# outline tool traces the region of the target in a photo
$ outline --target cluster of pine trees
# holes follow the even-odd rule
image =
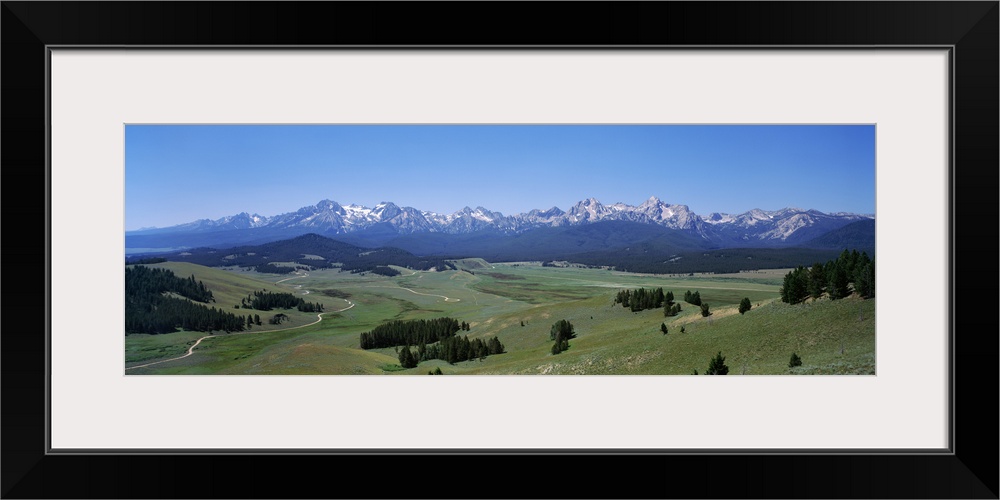
[[[428,320],[395,320],[378,326],[369,332],[363,332],[360,336],[360,348],[365,349],[371,349],[398,346],[408,346],[433,343],[454,336],[463,326],[460,321],[447,317]]]
[[[490,355],[505,353],[505,348],[498,338],[494,337],[486,342],[477,338],[470,341],[467,336],[460,337],[452,336],[433,344],[422,343],[418,345],[416,354],[412,352],[409,344],[400,349],[399,357],[400,365],[404,368],[416,367],[419,362],[434,359],[440,359],[452,364],[459,362],[477,359],[483,360]]]
[[[263,273],[278,274],[287,274],[291,273],[296,270],[300,269],[300,267],[278,266],[271,263],[263,263],[252,267],[257,272]]]
[[[179,278],[171,270],[159,268],[151,268],[140,265],[125,268],[125,289],[127,295],[141,296],[166,292],[172,292],[199,302],[210,302],[215,301],[212,292],[206,288],[202,282],[196,280],[193,274],[188,278]]]
[[[193,301],[205,303],[214,300],[212,292],[193,276],[186,278],[178,278],[171,270],[150,268],[143,266],[135,266],[125,268],[125,334],[134,333],[161,334],[173,332],[180,328],[191,331],[242,331],[247,323],[248,318],[223,311]],[[165,292],[175,293],[188,299],[166,296]]]
[[[615,300],[615,304],[620,304],[634,312],[649,309],[660,308],[663,304],[666,297],[662,288],[650,289],[641,288],[634,290],[624,290],[617,293]]]
[[[569,347],[569,339],[576,338],[575,330],[572,324],[568,320],[562,319],[553,324],[550,330],[550,340],[554,340],[554,343],[551,350],[552,354],[558,354],[568,349]]]
[[[675,303],[674,295],[672,291],[668,291],[665,296],[665,298],[663,306],[664,316],[669,317],[675,316],[681,312],[681,307],[679,303]],[[663,332],[666,334],[666,331]]]
[[[323,312],[323,305],[320,303],[312,303],[304,301],[296,307],[298,311],[303,312]]]
[[[824,264],[817,262],[810,268],[799,267],[785,275],[780,292],[782,302],[794,304],[799,303],[811,297],[818,300],[824,293],[834,300],[846,297],[855,292],[866,299],[875,297],[875,262],[865,253],[860,253],[856,250],[849,252],[845,249],[837,259],[828,261]]]
[[[368,266],[352,269],[350,272],[355,274],[365,272],[371,272],[371,273],[390,277],[402,274],[397,270],[387,266],[376,265],[374,266]]]
[[[791,268],[802,262],[824,261],[837,256],[837,250],[798,248],[730,248],[706,251],[702,250],[678,252],[674,249],[665,248],[654,245],[633,245],[630,250],[604,250],[562,257],[577,263],[598,267],[609,266],[619,271],[658,274],[681,274],[711,272],[718,273],[735,273],[748,270]],[[675,258],[664,260],[665,254]],[[492,260],[501,261],[506,259],[498,258]]]
[[[243,331],[247,321],[246,317],[227,312],[179,298],[150,296],[148,301],[126,301],[125,324],[125,334],[134,333],[159,334],[176,332],[178,328],[190,331],[224,331],[228,333],[234,331]]]
[[[699,290],[693,293],[689,290],[685,292],[684,301],[689,303],[693,305],[698,305],[699,307],[702,303]]]
[[[151,258],[140,258],[126,261],[126,265],[147,264],[153,264],[165,262],[168,260],[166,258],[158,257],[153,257]]]
[[[265,290],[254,291],[241,301],[241,307],[246,308],[264,311],[269,311],[273,309],[287,309],[296,308],[300,311],[305,312],[323,312],[323,305],[319,303],[313,303],[307,302],[302,298],[286,292],[269,292]]]

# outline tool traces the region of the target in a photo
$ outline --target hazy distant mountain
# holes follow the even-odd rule
[[[801,246],[810,248],[825,249],[833,249],[854,248],[875,250],[875,219],[865,219],[854,222],[805,242]]]
[[[770,212],[756,209],[740,214],[713,213],[705,217],[695,214],[684,204],[667,204],[654,196],[637,206],[620,203],[605,205],[593,198],[582,200],[565,211],[555,207],[509,216],[482,207],[466,208],[450,214],[440,214],[383,202],[372,208],[355,205],[342,205],[329,199],[288,213],[268,217],[255,214],[242,213],[214,220],[204,219],[170,227],[147,229],[126,232],[126,248],[144,248],[214,246],[260,243],[311,233],[333,236],[356,244],[381,245],[397,239],[410,244],[414,251],[429,245],[450,245],[453,238],[421,235],[474,235],[479,243],[470,247],[480,247],[500,236],[522,235],[537,229],[571,227],[612,221],[651,225],[677,231],[672,237],[681,238],[685,247],[692,247],[694,240],[704,247],[777,247],[801,245],[811,241],[825,242],[817,238],[855,222],[874,219],[869,215],[842,213],[827,214],[818,211],[787,208]],[[845,237],[869,238],[868,233]],[[618,242],[606,241],[603,246],[609,248]]]

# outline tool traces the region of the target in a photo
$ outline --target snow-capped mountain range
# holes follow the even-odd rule
[[[816,237],[856,221],[875,219],[871,214],[831,213],[793,208],[770,211],[754,209],[741,214],[712,213],[704,217],[692,212],[687,205],[666,203],[654,196],[636,206],[620,203],[606,205],[593,198],[582,200],[566,211],[553,207],[546,210],[537,209],[517,215],[505,215],[479,206],[474,209],[467,207],[451,214],[441,214],[384,202],[370,208],[353,204],[345,205],[327,199],[295,211],[269,217],[245,212],[215,220],[204,219],[165,228],[154,228],[127,232],[127,235],[139,235],[219,232],[257,229],[277,231],[312,232],[329,235],[356,233],[368,230],[387,231],[402,235],[424,233],[464,234],[486,230],[507,234],[519,234],[536,228],[580,225],[604,221],[624,221],[657,225],[686,232],[723,245],[742,244],[788,244]]]

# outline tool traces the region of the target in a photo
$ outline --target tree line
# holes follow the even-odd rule
[[[204,303],[214,300],[211,291],[207,289],[201,281],[196,281],[193,275],[188,278],[178,278],[171,270],[150,268],[143,266],[133,266],[125,269],[125,334],[134,333],[159,334],[175,332],[179,328],[191,331],[243,331],[252,319],[208,306]],[[175,293],[187,298],[165,296],[165,292]]]
[[[286,292],[269,292],[265,290],[254,291],[245,298],[241,299],[241,306],[245,308],[265,311],[269,311],[273,309],[288,309],[295,308],[302,312],[323,312],[323,305],[320,303],[313,303],[307,302],[302,298]]]
[[[633,290],[623,290],[618,292],[614,300],[614,304],[620,304],[634,312],[648,309],[663,308],[664,316],[670,317],[675,316],[682,310],[680,304],[675,302],[673,291],[664,292],[662,288],[649,289],[641,288]],[[701,305],[700,293],[688,290],[685,294],[684,300],[695,305]]]
[[[634,312],[644,310],[657,308],[661,307],[666,299],[666,296],[662,288],[650,289],[641,288],[634,290],[623,290],[617,293],[614,304],[620,304]],[[668,292],[672,301],[672,293]]]
[[[168,260],[166,258],[158,257],[152,257],[150,258],[138,258],[131,260],[126,260],[126,265],[147,264],[153,264],[165,262]]]
[[[847,297],[853,293],[857,293],[862,297],[867,299],[875,297],[875,261],[864,252],[860,253],[856,250],[849,252],[845,249],[836,259],[828,261],[824,264],[817,262],[810,268],[800,266],[785,275],[780,292],[782,302],[793,304],[801,303],[808,298],[818,299],[825,294],[831,299],[835,300]]]
[[[278,274],[289,274],[300,269],[308,269],[308,267],[300,266],[291,267],[289,266],[279,266],[269,262],[246,268],[248,269],[252,269],[257,272],[261,273]]]
[[[617,271],[657,274],[682,274],[706,272],[723,273],[736,273],[749,270],[784,268],[791,268],[803,262],[822,261],[836,257],[837,250],[798,248],[732,248],[704,251],[679,251],[640,244],[632,246],[629,250],[600,251],[562,256],[562,259],[594,267],[609,266]],[[665,260],[663,255],[670,255],[671,259]]]
[[[360,267],[353,269],[349,272],[356,274],[364,272],[369,272],[380,275],[391,277],[402,274],[399,271],[390,267],[382,265],[367,265],[369,266]]]
[[[505,348],[496,336],[487,341],[477,338],[470,341],[467,336],[450,336],[432,344],[420,343],[417,348],[417,352],[413,353],[409,345],[405,345],[399,352],[399,363],[404,368],[412,368],[417,366],[419,362],[434,359],[440,359],[452,364],[459,362],[477,359],[483,360],[490,355],[505,353]]]
[[[431,344],[453,336],[460,330],[468,330],[468,324],[448,317],[425,320],[396,320],[379,325],[370,331],[361,333],[360,338],[360,349],[370,349],[399,346],[410,346],[424,344]]]
[[[234,266],[255,269],[259,272],[282,274],[289,273],[300,267],[274,266],[272,262],[293,262],[304,268],[332,268],[338,266],[345,271],[358,273],[365,272],[388,275],[399,273],[386,266],[390,264],[417,270],[428,270],[432,268],[443,270],[456,268],[442,257],[419,257],[400,249],[391,247],[364,248],[338,241],[315,234],[306,234],[295,238],[256,245],[247,245],[235,247],[222,252],[215,249],[202,247],[168,255],[169,260],[189,262],[216,267]],[[318,256],[322,259],[306,258],[305,255]]]
[[[171,270],[160,268],[151,268],[141,265],[137,265],[125,268],[125,293],[140,296],[171,292],[199,302],[215,302],[212,292],[206,288],[203,282],[196,280],[193,274],[188,278],[177,277]]]
[[[126,300],[125,329],[126,334],[133,333],[161,334],[175,332],[179,328],[190,331],[223,331],[228,332],[243,331],[248,320],[246,317],[237,315],[183,299],[171,297],[146,296],[150,300],[142,301]]]

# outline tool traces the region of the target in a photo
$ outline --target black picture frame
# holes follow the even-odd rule
[[[788,2],[504,3],[147,2],[4,2],[2,8],[2,162],[6,195],[3,215],[7,238],[2,248],[10,289],[3,295],[2,376],[2,494],[4,498],[381,497],[490,497],[891,498],[998,498],[996,371],[998,315],[965,305],[971,296],[993,305],[997,272],[998,158],[998,28],[999,2]],[[935,292],[933,303],[951,307],[953,322],[952,454],[579,455],[515,454],[489,455],[489,463],[476,453],[419,456],[375,453],[353,456],[216,454],[54,455],[46,453],[46,331],[44,321],[49,279],[47,263],[47,47],[52,45],[86,47],[121,46],[456,46],[461,47],[520,46],[651,47],[668,46],[907,47],[950,46],[953,55],[953,216],[951,225],[954,292],[943,302]],[[311,479],[301,471],[317,466],[347,480],[335,486],[328,477]],[[543,478],[534,489],[504,470]],[[632,473],[626,478],[607,469],[611,463]],[[925,299],[914,295],[915,311]]]

